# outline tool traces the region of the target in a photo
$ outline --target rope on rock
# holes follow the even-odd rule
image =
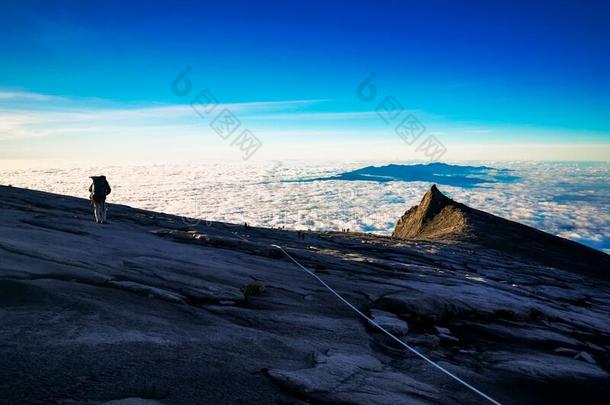
[[[331,287],[327,283],[314,273],[302,265],[279,245],[272,244],[271,246],[277,248],[300,268],[313,277],[340,300],[359,315],[395,341],[434,367],[439,370],[477,394],[495,405],[501,405],[500,403],[454,374],[419,352],[415,349],[395,336],[362,312],[348,301]]]

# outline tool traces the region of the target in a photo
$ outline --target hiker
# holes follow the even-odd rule
[[[90,199],[94,207],[94,211],[95,219],[96,223],[101,224],[106,223],[106,205],[105,201],[107,196],[111,193],[111,188],[105,176],[90,176],[93,182],[89,188],[90,195]]]

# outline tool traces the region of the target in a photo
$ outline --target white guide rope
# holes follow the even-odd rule
[[[367,316],[344,298],[318,276],[314,273],[303,266],[280,246],[273,244],[271,246],[278,248],[280,250],[299,267],[311,276],[318,280],[321,284],[355,312],[380,330],[395,341],[431,365],[468,388],[477,394],[486,399],[490,402],[496,405],[501,405],[500,403],[463,380],[449,371],[428,358],[395,336],[373,320]]]

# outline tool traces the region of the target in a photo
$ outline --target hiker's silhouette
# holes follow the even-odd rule
[[[107,210],[105,201],[107,196],[111,192],[111,188],[105,176],[90,176],[93,181],[89,188],[90,198],[94,208],[94,214],[96,223],[106,223],[106,214]]]

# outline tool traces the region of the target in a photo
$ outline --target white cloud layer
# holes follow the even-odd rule
[[[418,203],[430,184],[419,182],[391,182],[387,183],[336,181],[287,183],[280,180],[324,177],[355,169],[376,162],[334,163],[269,162],[257,164],[230,164],[224,163],[97,167],[18,169],[7,168],[0,170],[0,183],[83,197],[87,197],[88,176],[103,173],[108,177],[113,187],[110,202],[204,219],[273,227],[325,230],[345,229],[386,234],[391,233],[396,221],[409,207]],[[520,182],[488,184],[484,187],[468,189],[439,185],[440,189],[455,199],[477,208],[610,252],[610,164],[606,163],[502,162],[476,162],[480,164],[515,169],[515,175],[522,177]]]

